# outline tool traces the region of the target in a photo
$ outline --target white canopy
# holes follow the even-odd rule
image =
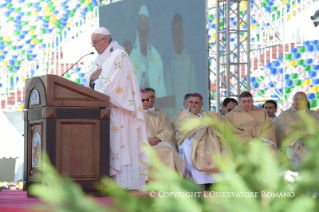
[[[16,158],[15,169],[15,174],[14,183],[18,180],[23,178],[23,174],[24,154],[24,138],[16,129],[10,122],[4,114],[2,110],[0,110],[0,159],[3,158]]]

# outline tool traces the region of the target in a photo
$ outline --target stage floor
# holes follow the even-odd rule
[[[29,198],[27,197],[27,193],[26,191],[16,190],[2,190],[0,193],[0,212],[29,212],[34,211],[36,210],[32,209],[34,206],[40,203],[43,203],[40,199],[36,198]],[[110,206],[112,203],[112,198],[110,197],[94,197],[95,200],[102,205],[106,207]]]

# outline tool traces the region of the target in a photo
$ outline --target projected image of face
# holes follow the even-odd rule
[[[130,55],[130,54],[132,50],[132,45],[130,41],[128,40],[125,41],[123,46],[128,55]]]
[[[150,28],[149,25],[148,21],[148,17],[144,15],[140,15],[139,18],[139,22],[137,30],[138,30],[139,41],[140,43],[140,50],[143,55],[146,55],[147,50],[147,46],[149,35]]]
[[[183,30],[182,19],[180,14],[175,14],[175,15],[172,22],[172,38],[175,48],[176,52],[180,55],[182,53],[183,49],[184,34]]]
[[[208,111],[209,105],[209,96],[208,62],[213,68],[213,64],[209,60],[207,40],[207,0],[162,0],[158,1],[142,0],[122,0],[115,3],[99,7],[99,24],[106,27],[112,32],[112,36],[114,40],[124,47],[132,62],[137,80],[140,88],[153,88],[156,92],[156,102],[153,102],[150,94],[149,107],[156,107],[166,112],[170,118],[174,117],[177,111],[183,108],[184,98],[185,94],[199,93],[205,97],[203,100],[203,109]]]
[[[179,105],[183,102],[183,98],[186,93],[194,93],[198,91],[197,81],[197,77],[195,71],[195,63],[193,57],[190,53],[188,49],[184,45],[184,34],[183,21],[182,17],[179,13],[175,13],[172,19],[171,23],[172,35],[172,39],[173,45],[170,59],[168,65],[168,73],[165,80],[167,88],[168,95],[173,95],[175,98],[175,106]]]
[[[146,5],[142,5],[139,10],[138,16],[137,31],[137,37],[133,48],[130,54],[131,59],[135,69],[139,85],[142,88],[150,87],[156,90],[158,97],[162,97],[166,96],[166,90],[164,77],[163,66],[162,58],[157,50],[152,44],[149,39],[150,32],[151,26],[150,19],[151,13],[150,15]],[[157,43],[159,42],[157,38],[154,42]]]

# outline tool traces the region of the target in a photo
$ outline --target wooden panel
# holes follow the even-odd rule
[[[45,119],[51,119],[56,118],[56,108],[52,108],[44,107],[46,108],[42,108],[42,118]]]
[[[45,149],[51,163],[55,168],[56,166],[56,119],[44,119],[43,122],[43,137],[45,141],[43,147]]]
[[[60,174],[69,176],[74,180],[100,180],[100,166],[99,168],[100,160],[100,120],[69,119],[61,119],[57,121],[57,153],[56,151],[57,159],[56,163],[57,165],[57,169]]]
[[[29,109],[30,107],[29,102],[30,104],[30,96],[33,90],[35,89],[39,92],[40,104],[41,105],[33,105],[32,108],[42,107],[47,106],[47,102],[46,100],[47,96],[46,95],[46,91],[42,80],[38,77],[36,77],[32,78],[26,79],[25,84],[25,109]]]
[[[100,119],[100,109],[86,108],[57,108],[57,118],[60,119]]]
[[[101,120],[101,124],[100,129],[101,129],[100,152],[100,161],[101,159],[100,168],[101,176],[106,176],[110,177],[110,166],[109,168],[110,160],[110,130],[104,130],[106,129],[110,129],[110,120]]]
[[[34,120],[41,120],[43,115],[42,114],[42,108],[37,108],[35,109],[28,109],[28,119],[29,121]]]
[[[109,97],[105,95],[90,88],[83,86],[59,76],[55,75],[43,75],[43,76],[26,79],[25,84],[27,89],[26,92],[26,97],[30,97],[29,96],[33,88],[37,88],[46,95],[46,102],[43,102],[42,106],[55,107],[77,107],[98,108],[102,107],[103,108],[109,107]],[[28,105],[26,105],[26,109],[28,109]]]
[[[92,98],[92,96],[86,95],[82,93],[80,93],[76,90],[72,89],[57,83],[55,83],[54,88],[54,100],[69,99],[78,99],[76,100],[87,99]]]
[[[27,164],[28,162],[27,169],[27,175],[29,180],[32,179],[41,177],[41,169],[42,163],[41,165],[42,160],[43,144],[43,125],[42,121],[37,121],[35,122],[30,122],[28,128],[28,141],[27,145],[28,149],[28,155]],[[35,134],[39,134],[40,138],[39,143],[40,141],[39,149],[34,145],[33,138]],[[32,164],[33,162],[32,157],[37,158],[38,163],[37,164],[33,166]]]

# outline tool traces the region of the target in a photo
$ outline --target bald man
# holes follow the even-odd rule
[[[304,143],[305,140],[311,136],[311,135],[303,121],[302,117],[305,117],[307,114],[315,119],[319,124],[319,116],[318,112],[312,111],[307,108],[307,95],[303,92],[297,92],[294,96],[293,101],[293,105],[287,110],[281,113],[275,122],[275,127],[276,135],[278,146],[282,146],[286,149],[287,157],[289,158],[291,167],[293,170],[298,171],[300,164],[308,151]]]

